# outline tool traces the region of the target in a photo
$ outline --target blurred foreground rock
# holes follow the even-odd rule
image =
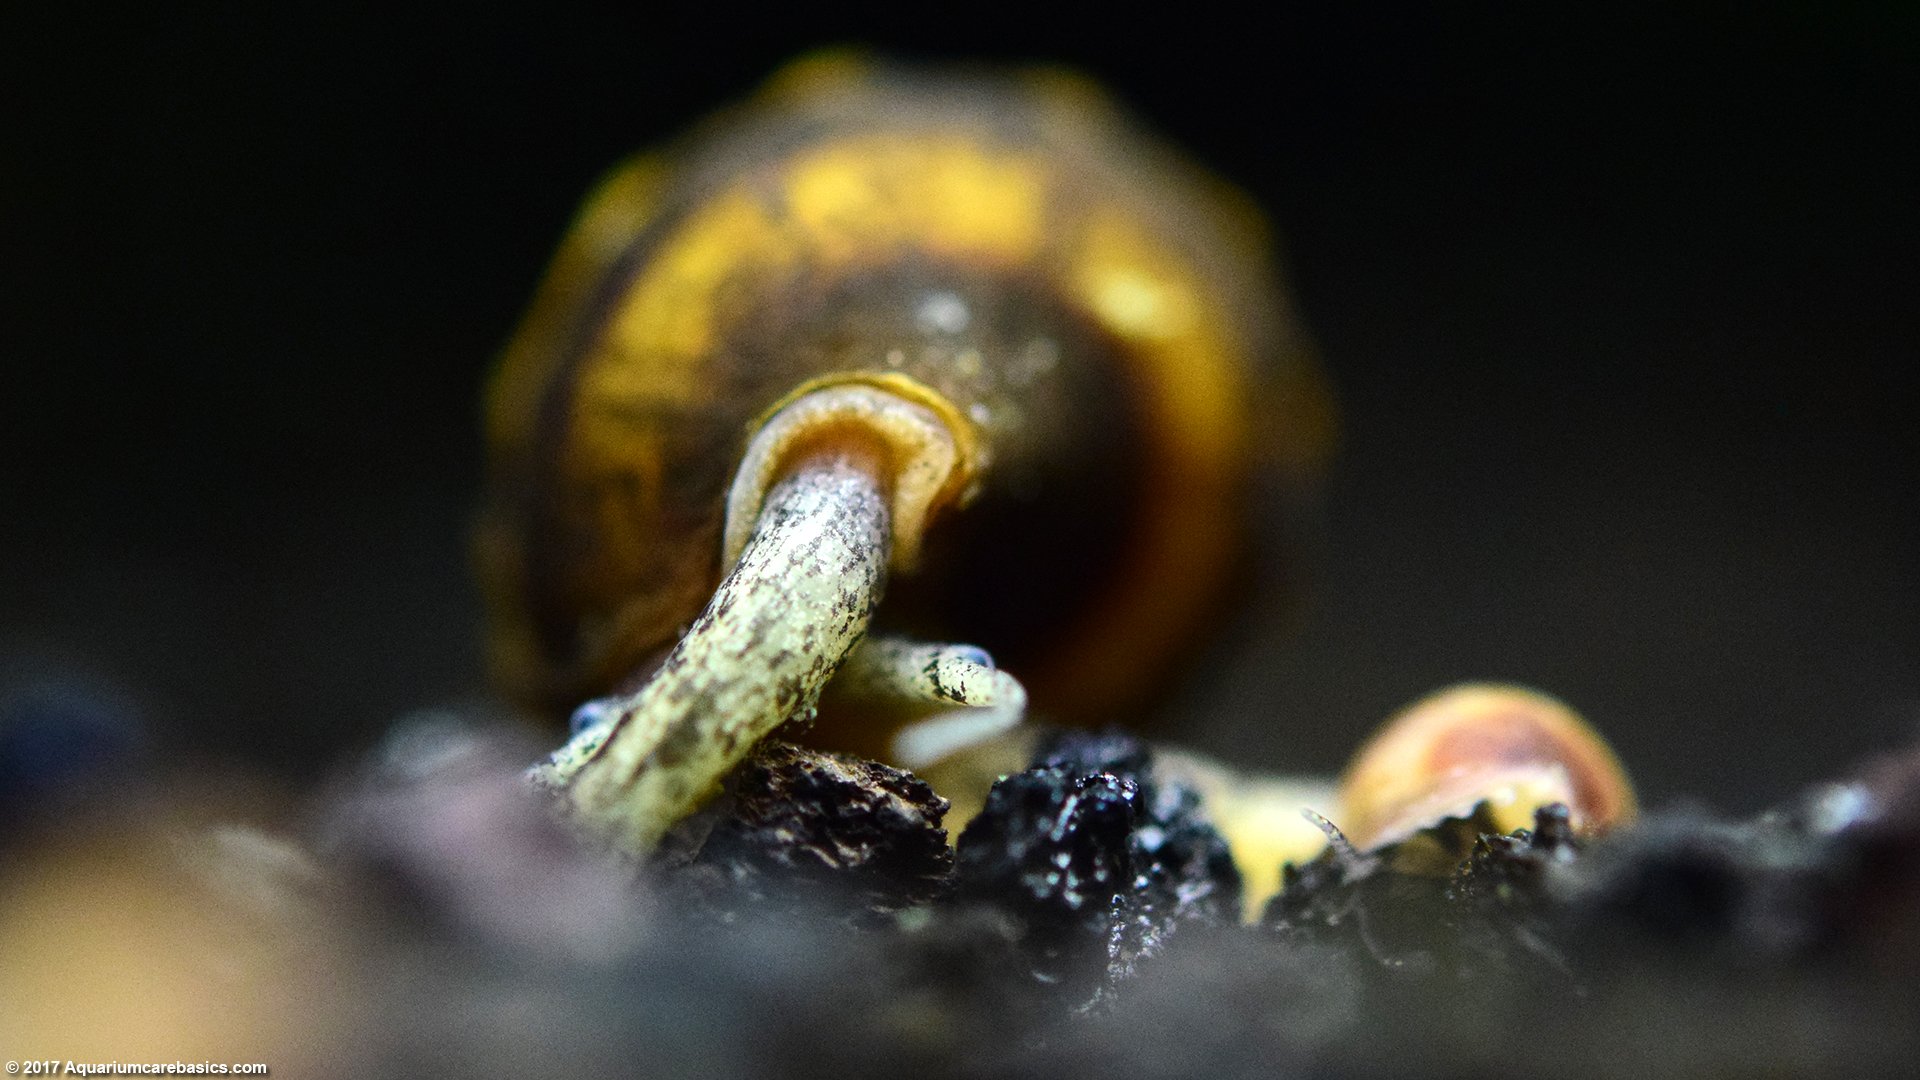
[[[649,866],[625,865],[579,845],[519,778],[534,753],[517,730],[469,715],[417,717],[316,797],[276,808],[196,789],[211,773],[14,837],[0,893],[0,1032],[23,1053],[82,1059],[265,1060],[277,1074],[512,1076],[583,1070],[665,1076],[1728,1076],[1909,1076],[1920,996],[1920,751],[1891,756],[1773,812],[1734,822],[1697,809],[1654,810],[1634,829],[1583,844],[1549,808],[1529,831],[1499,836],[1470,814],[1376,852],[1341,844],[1287,874],[1289,887],[1252,926],[1238,920],[1240,880],[1198,794],[1156,773],[1151,748],[1124,735],[1064,735],[1045,741],[1031,767],[1000,782],[950,852],[942,800],[912,775],[860,760],[769,743]]]

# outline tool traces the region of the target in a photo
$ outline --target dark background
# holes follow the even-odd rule
[[[1326,549],[1313,607],[1292,638],[1256,623],[1235,630],[1237,661],[1184,701],[1190,741],[1268,765],[1331,771],[1371,723],[1429,689],[1464,678],[1519,679],[1565,695],[1609,732],[1653,801],[1693,792],[1735,809],[1756,806],[1920,729],[1920,533],[1911,504],[1920,445],[1906,373],[1917,357],[1913,143],[1920,19],[1893,3],[1569,15],[1453,4],[1419,13],[1281,12],[1269,28],[1178,5],[1010,15],[899,5],[871,15],[635,5],[512,13],[310,15],[281,4],[179,12],[153,5],[0,19],[0,677],[16,684],[53,675],[128,697],[172,748],[230,751],[273,769],[307,776],[407,709],[484,693],[464,533],[478,483],[477,389],[578,199],[602,168],[737,96],[804,47],[853,40],[912,55],[1062,60],[1098,75],[1151,122],[1256,195],[1277,220],[1303,307],[1343,401],[1344,449],[1329,486]]]

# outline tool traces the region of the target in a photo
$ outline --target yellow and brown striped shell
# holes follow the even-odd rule
[[[929,388],[982,467],[966,506],[931,531],[917,572],[896,578],[881,609],[881,625],[983,645],[1030,685],[1041,710],[1069,717],[1118,706],[1155,682],[1211,613],[1240,549],[1249,481],[1258,461],[1304,470],[1319,456],[1328,428],[1322,393],[1266,259],[1264,226],[1239,195],[1137,131],[1086,81],[1052,69],[995,75],[891,68],[839,53],[796,62],[754,98],[675,145],[621,166],[592,195],[562,246],[489,389],[490,492],[479,535],[497,676],[522,701],[561,711],[632,676],[700,610],[719,582],[725,491],[756,423],[798,388],[825,379],[910,379]]]

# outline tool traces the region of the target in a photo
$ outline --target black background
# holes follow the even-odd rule
[[[1900,6],[1663,7],[1660,14],[1546,14],[1537,6],[1281,11],[1261,26],[1182,5],[1000,13],[901,5],[864,13],[632,5],[440,14],[141,6],[0,17],[0,670],[13,681],[57,672],[125,690],[175,748],[229,750],[275,770],[307,775],[408,708],[484,693],[464,535],[478,480],[477,387],[579,198],[601,169],[744,92],[783,60],[812,45],[863,40],[908,55],[1058,60],[1093,72],[1155,125],[1255,194],[1277,220],[1302,305],[1343,401],[1344,448],[1329,490],[1326,552],[1311,614],[1291,638],[1256,623],[1235,629],[1232,663],[1184,701],[1189,741],[1274,767],[1331,770],[1374,720],[1431,688],[1464,678],[1515,678],[1561,693],[1608,730],[1653,801],[1693,792],[1734,808],[1755,806],[1920,728],[1920,533],[1911,504],[1920,445],[1906,373],[1920,353],[1912,171],[1920,19]]]

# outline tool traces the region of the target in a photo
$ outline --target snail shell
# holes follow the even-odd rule
[[[1535,810],[1556,803],[1566,805],[1573,829],[1593,834],[1629,824],[1637,814],[1637,799],[1625,769],[1604,738],[1565,703],[1539,692],[1507,684],[1469,684],[1454,686],[1425,697],[1391,718],[1356,752],[1341,781],[1338,796],[1339,825],[1354,844],[1366,848],[1398,842],[1451,816],[1465,816],[1481,803],[1502,832],[1533,826]]]
[[[1030,684],[1039,707],[1069,718],[1115,707],[1155,683],[1209,615],[1241,549],[1244,505],[1257,462],[1308,473],[1329,431],[1323,394],[1264,254],[1265,229],[1239,195],[1137,132],[1084,80],[1058,72],[926,74],[835,53],[791,65],[754,98],[662,152],[636,158],[603,181],[574,224],[489,387],[490,488],[477,543],[491,610],[493,667],[509,691],[534,706],[562,711],[633,676],[702,609],[720,578],[727,487],[759,422],[801,389],[824,382],[909,379],[934,391],[950,424],[975,453],[976,476],[905,575],[897,573],[880,618],[891,627],[944,640],[979,641]]]

